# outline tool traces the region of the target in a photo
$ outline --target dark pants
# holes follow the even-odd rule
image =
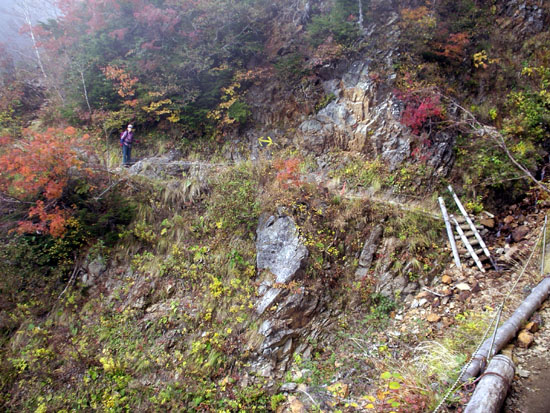
[[[131,160],[131,145],[123,145],[122,149],[123,153],[123,164],[126,165],[130,164]]]

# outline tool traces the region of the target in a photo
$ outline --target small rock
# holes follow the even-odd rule
[[[465,302],[471,295],[472,293],[469,291],[461,291],[458,297],[461,302]]]
[[[290,403],[290,409],[291,413],[307,413],[307,411],[304,405],[298,398],[294,397],[292,397]]]
[[[528,378],[530,376],[530,372],[526,370],[524,370],[520,368],[518,368],[517,373],[520,377],[524,378]]]
[[[430,293],[426,291],[423,291],[419,293],[416,297],[418,299],[420,299],[425,298],[430,296]]]
[[[455,288],[461,291],[471,291],[471,287],[466,283],[460,283],[456,285]]]
[[[452,279],[450,276],[445,274],[445,275],[442,276],[442,282],[445,284],[451,284],[453,280]]]
[[[506,217],[505,217],[503,221],[505,225],[507,225],[511,224],[514,220],[513,216],[509,215]]]
[[[528,227],[524,225],[518,227],[512,231],[512,238],[514,242],[518,242],[522,240],[529,232],[529,227]]]
[[[533,334],[526,330],[523,330],[519,333],[518,338],[518,345],[523,348],[528,348],[532,345],[534,341],[534,337]]]
[[[532,333],[536,333],[539,329],[540,327],[539,323],[532,321],[525,326],[525,330],[527,330]]]
[[[296,390],[297,386],[297,384],[292,382],[289,382],[285,383],[280,387],[280,391],[283,392],[292,392]]]
[[[488,228],[494,228],[495,224],[495,220],[493,218],[485,217],[479,220],[480,224]]]
[[[439,322],[441,320],[441,316],[437,314],[433,313],[432,313],[427,316],[427,321],[432,323]]]
[[[421,307],[425,305],[428,301],[426,298],[422,298],[419,302],[419,307]]]
[[[510,344],[501,350],[501,352],[504,356],[505,355],[511,359],[513,359],[513,350],[515,346],[512,344]]]

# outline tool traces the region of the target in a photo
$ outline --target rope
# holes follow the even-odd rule
[[[506,302],[512,293],[525,272],[538,246],[540,240],[546,228],[543,227],[538,239],[524,267],[500,305],[497,314],[493,317],[489,326],[486,330],[481,340],[469,361],[464,367],[456,380],[446,393],[440,402],[432,412],[433,413],[437,413],[448,398],[456,389],[457,385],[460,381],[471,364],[473,360],[480,357],[477,353],[482,346],[494,322],[498,320],[495,328],[491,345],[488,355],[488,359],[490,359],[494,342],[498,328],[498,324],[500,321],[500,316],[503,308]],[[486,357],[481,356],[482,358]]]

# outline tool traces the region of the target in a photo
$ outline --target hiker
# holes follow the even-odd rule
[[[133,125],[129,124],[126,131],[123,132],[121,136],[120,141],[122,147],[123,161],[123,166],[129,166],[131,162],[131,148],[134,136],[133,131]]]

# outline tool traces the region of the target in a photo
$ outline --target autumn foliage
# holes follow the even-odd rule
[[[299,169],[301,160],[297,158],[291,158],[287,159],[279,159],[274,161],[274,167],[277,171],[276,180],[280,182],[283,187],[287,187],[290,185],[296,185],[296,186],[301,184]]]
[[[65,223],[71,214],[71,206],[63,204],[63,194],[70,181],[78,175],[91,175],[90,171],[85,169],[82,157],[88,149],[86,143],[88,135],[79,136],[75,128],[69,127],[63,130],[51,128],[43,133],[25,130],[23,139],[16,139],[6,136],[0,138],[1,149],[0,154],[0,191],[4,197],[8,197],[24,205],[31,205],[27,212],[28,219],[19,223],[18,231],[22,233],[27,232],[33,232],[48,233],[55,237],[62,236],[65,230]]]
[[[412,129],[413,134],[419,135],[422,130],[427,127],[431,127],[435,122],[444,119],[444,109],[442,105],[438,94],[427,91],[409,91],[404,92],[398,91],[395,95],[404,103],[405,108],[402,114],[401,122]]]

